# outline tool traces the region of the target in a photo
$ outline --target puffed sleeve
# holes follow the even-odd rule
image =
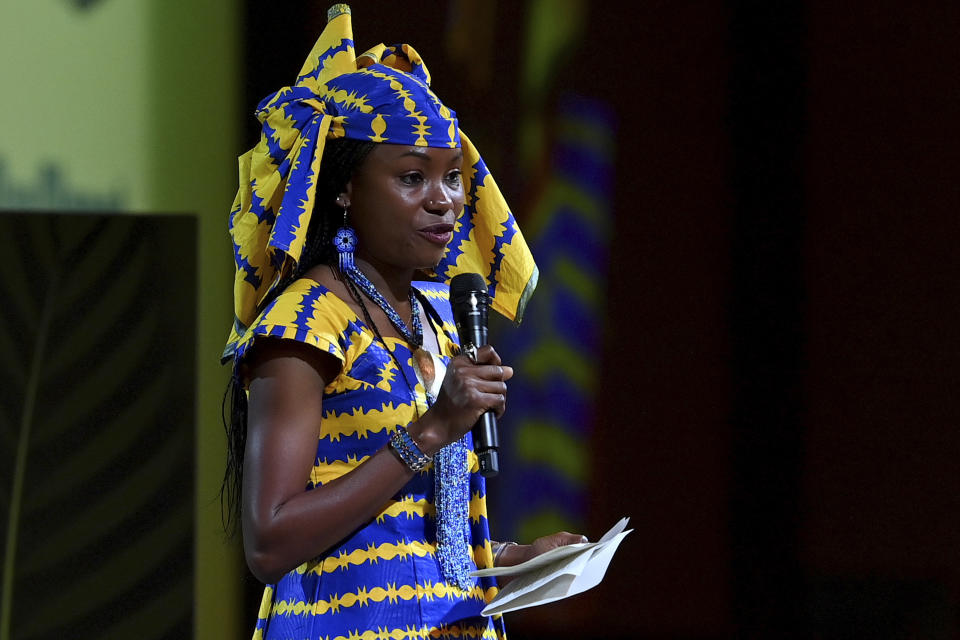
[[[300,342],[332,355],[341,362],[341,367],[348,366],[352,313],[342,300],[320,284],[308,279],[302,279],[295,282],[266,306],[238,343],[235,354],[235,363],[240,364],[251,347],[257,340],[267,336]]]

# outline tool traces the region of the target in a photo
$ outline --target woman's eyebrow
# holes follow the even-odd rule
[[[417,148],[413,148],[406,151],[402,153],[400,157],[412,156],[429,161],[432,160],[430,156],[425,150]]]
[[[412,148],[402,153],[400,157],[411,156],[428,161],[432,161],[432,157],[425,149],[417,148]],[[463,152],[459,148],[457,154],[451,159],[457,162],[461,161],[463,157]]]

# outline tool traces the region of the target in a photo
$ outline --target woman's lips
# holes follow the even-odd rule
[[[436,224],[419,229],[419,233],[432,243],[440,245],[446,245],[452,237],[453,225],[449,224]]]

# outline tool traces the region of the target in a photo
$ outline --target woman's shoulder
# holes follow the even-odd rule
[[[329,283],[325,283],[309,277],[302,277],[289,285],[273,300],[265,306],[258,319],[260,323],[293,325],[314,322],[320,320],[352,320],[357,316],[350,307]]]
[[[254,322],[246,331],[237,348],[237,357],[241,358],[256,339],[263,337],[279,338],[303,343],[329,353],[343,361],[343,336],[351,332],[350,328],[357,323],[356,314],[330,287],[309,277],[303,277],[293,282],[267,304]]]

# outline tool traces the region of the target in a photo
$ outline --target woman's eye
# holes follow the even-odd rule
[[[458,170],[447,175],[446,179],[449,184],[454,185],[460,185],[462,178],[462,173]]]
[[[418,173],[413,173],[411,174],[405,174],[400,176],[400,180],[403,184],[408,185],[412,185],[419,184],[423,180],[422,176]]]

